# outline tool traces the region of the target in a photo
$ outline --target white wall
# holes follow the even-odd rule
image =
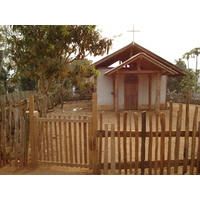
[[[97,85],[98,101],[99,109],[102,110],[110,110],[114,109],[113,102],[113,94],[112,96],[113,90],[113,83],[112,76],[105,76],[104,73],[109,70],[107,69],[98,69],[98,72],[99,70],[101,74],[100,77],[97,78]]]
[[[162,76],[161,79],[161,96],[160,100],[161,104],[165,104],[166,102],[167,87],[167,76]]]
[[[138,88],[138,109],[148,109],[149,99],[148,100],[149,96],[149,75],[147,74],[139,74],[138,77],[139,81]]]
[[[102,110],[112,110],[114,109],[113,100],[113,91],[114,93],[112,75],[108,76],[103,75],[109,69],[100,69],[99,71],[101,72],[101,76],[97,78],[97,85],[98,101],[99,109]],[[147,74],[139,74],[138,77],[139,81],[138,88],[138,109],[148,109],[149,105],[149,75]],[[124,108],[124,80],[125,74],[119,74],[119,95],[118,93],[119,101],[119,110],[123,110]],[[161,91],[160,98],[161,108],[165,108],[166,98],[166,92],[167,76],[161,76]],[[152,90],[151,109],[154,109],[155,107],[156,84],[156,76],[154,73],[152,76]]]

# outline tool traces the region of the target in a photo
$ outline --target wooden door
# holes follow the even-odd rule
[[[125,109],[138,109],[138,77],[135,75],[127,75],[125,78],[124,85],[125,89],[124,96],[124,101]]]

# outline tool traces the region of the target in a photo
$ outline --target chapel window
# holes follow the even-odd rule
[[[136,83],[138,82],[138,78],[137,75],[131,74],[129,74],[125,76],[125,82],[129,82]]]

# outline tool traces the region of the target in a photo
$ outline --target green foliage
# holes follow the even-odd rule
[[[168,89],[170,92],[174,92],[181,93],[183,88],[182,84],[181,86],[181,81],[185,78],[183,77],[169,77],[168,80],[168,86],[167,84]],[[175,64],[176,66],[181,68],[182,69],[186,70],[186,66],[185,62],[181,59],[180,58],[177,60],[175,60],[176,64]]]
[[[187,60],[187,66],[188,64],[187,68],[189,69],[189,60],[191,57],[191,52],[186,52],[182,57],[182,58]]]
[[[71,63],[70,72],[69,70],[69,75],[72,86],[73,86],[82,93],[91,92],[91,91],[95,86],[95,77],[100,75],[100,72],[96,70],[89,60],[85,59],[83,60],[78,60]]]
[[[60,98],[64,98],[68,99],[73,98],[73,92],[78,92],[78,94],[82,96],[86,93],[88,93],[92,92],[96,85],[96,79],[95,77],[100,75],[100,72],[96,70],[94,66],[90,64],[92,62],[86,59],[82,59],[84,60],[79,60],[73,61],[70,65],[69,63],[68,69],[67,76],[63,76],[61,79],[61,77],[53,82],[53,87],[52,85],[51,92],[55,95],[60,96]]]
[[[199,75],[198,66],[198,57],[200,54],[200,47],[197,48],[195,48],[191,50],[183,55],[183,58],[187,59],[188,65],[188,70],[189,68],[189,59],[192,58],[196,58],[196,67],[194,76],[194,80],[190,80],[188,78],[188,85],[189,83],[188,87],[190,87],[192,83],[193,87],[192,89],[194,94],[197,92],[198,92],[198,79]],[[194,84],[193,82],[194,81]]]
[[[29,79],[31,78],[25,77],[20,77],[19,82],[19,90],[22,91],[32,91],[36,89],[36,85],[37,85],[36,81]]]
[[[185,70],[189,73],[189,76],[184,77],[181,81],[180,83],[182,90],[181,88],[182,93],[187,93],[189,91],[192,93],[194,93],[195,85],[195,79],[196,73],[192,70],[194,69],[189,69]],[[197,70],[197,74],[199,74],[199,70]],[[196,88],[196,90],[199,90],[199,88]]]
[[[96,56],[103,54],[108,52],[112,44],[112,39],[102,38],[98,30],[95,30],[96,26],[88,25],[82,25],[56,26],[58,25],[26,26],[18,25],[13,27],[14,34],[12,36],[8,41],[12,48],[11,49],[12,56],[11,57],[17,67],[17,72],[20,76],[24,77],[28,77],[32,80],[38,80],[41,93],[45,95],[50,90],[53,80],[67,76],[69,64],[75,60],[84,59],[88,54]]]
[[[0,73],[0,94],[10,93],[14,91],[16,86],[15,85],[12,81],[9,70],[7,70],[7,69],[3,67]]]

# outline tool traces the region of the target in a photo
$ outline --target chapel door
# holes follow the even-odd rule
[[[126,75],[124,82],[124,88],[125,86],[124,95],[124,102],[125,108],[126,110],[133,109],[138,109],[138,77],[136,75],[130,74],[131,75]]]

